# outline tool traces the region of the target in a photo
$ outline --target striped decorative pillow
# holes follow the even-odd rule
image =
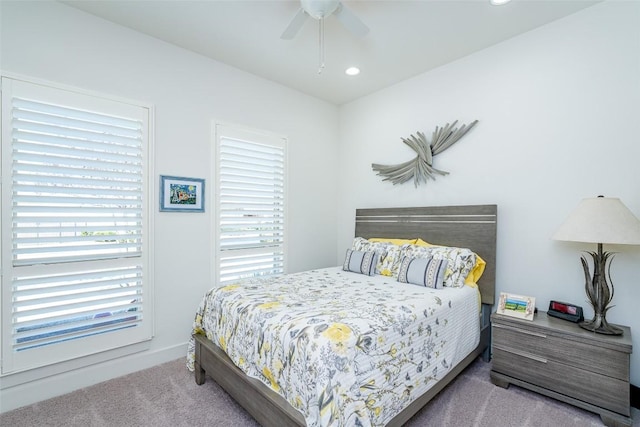
[[[375,274],[375,270],[379,254],[373,251],[356,251],[348,248],[343,266],[343,270],[367,275],[371,276]]]
[[[419,258],[442,260],[447,260],[443,283],[445,287],[461,287],[465,286],[466,278],[475,267],[477,258],[476,254],[467,248],[439,246],[424,247],[416,245],[403,245],[401,248],[402,257]]]
[[[400,263],[401,247],[395,244],[386,242],[372,242],[360,237],[355,237],[351,249],[357,251],[364,251],[362,252],[375,251],[378,255],[378,259],[376,265],[375,273],[386,276],[397,278],[397,271]]]
[[[398,281],[404,283],[408,283],[436,289],[443,289],[444,277],[448,261],[443,259],[438,260],[431,257],[427,258],[412,258],[404,256],[401,261],[398,276]]]

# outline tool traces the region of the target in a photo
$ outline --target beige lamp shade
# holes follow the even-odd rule
[[[613,244],[640,245],[640,222],[628,208],[617,198],[596,197],[584,199],[559,228],[553,236],[554,240],[592,243]]]

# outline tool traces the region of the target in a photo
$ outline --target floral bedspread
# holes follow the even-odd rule
[[[204,334],[226,352],[234,363],[248,375],[259,379],[281,395],[305,417],[307,426],[382,426],[428,389],[477,346],[479,341],[478,290],[470,287],[435,289],[400,283],[383,276],[367,276],[343,271],[339,268],[328,268],[264,279],[251,279],[235,284],[213,288],[204,297],[195,316],[192,332]],[[193,371],[194,357],[194,343],[192,337],[188,347],[187,366]]]

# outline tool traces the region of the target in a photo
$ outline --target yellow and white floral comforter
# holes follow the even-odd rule
[[[479,340],[478,291],[472,287],[435,289],[400,283],[388,277],[362,275],[343,271],[339,268],[328,268],[264,279],[251,279],[235,284],[212,288],[203,299],[194,318],[193,333],[203,333],[226,352],[234,363],[248,375],[259,379],[281,395],[305,417],[307,426],[382,426],[415,399],[426,391],[478,345]],[[194,347],[193,337],[189,343],[187,366],[193,371]]]

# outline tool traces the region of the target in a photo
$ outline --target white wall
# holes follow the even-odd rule
[[[192,53],[113,24],[55,2],[21,2],[1,1],[0,5],[1,21],[0,70],[149,103],[155,106],[155,153],[153,182],[157,185],[159,174],[206,178],[208,190],[205,213],[160,213],[154,207],[155,279],[155,337],[150,350],[136,355],[11,387],[7,386],[33,377],[1,378],[0,412],[184,355],[194,313],[202,296],[211,285],[212,236],[212,123],[216,120],[243,125],[284,135],[289,140],[289,271],[296,271],[334,265],[336,245],[335,174],[327,174],[323,164],[332,164],[337,154],[337,107]],[[46,368],[36,375],[51,375],[55,370]],[[72,362],[67,368],[78,367]]]
[[[155,180],[159,174],[204,177],[210,185],[213,172],[211,156],[211,125],[216,119],[280,133],[290,141],[290,271],[336,264],[352,239],[355,208],[366,207],[495,203],[499,206],[497,290],[536,296],[538,306],[545,309],[550,298],[569,301],[586,306],[578,255],[589,246],[551,241],[550,236],[582,198],[602,194],[619,197],[640,217],[640,181],[636,167],[640,152],[640,8],[638,3],[609,1],[339,108],[56,3],[1,1],[0,70],[153,103],[156,109]],[[154,213],[156,334],[150,351],[1,390],[0,412],[183,355],[195,306],[211,283],[211,196],[203,214]],[[481,122],[452,148],[436,157],[436,166],[452,173],[416,189],[410,184],[395,187],[382,181],[370,169],[371,162],[392,163],[407,160],[413,153],[401,143],[400,138],[457,119],[466,123],[477,118]],[[640,317],[634,314],[640,295],[637,279],[640,266],[640,247],[608,247],[617,252],[612,273],[617,292],[609,320],[631,326],[640,338]],[[632,382],[640,386],[640,350],[632,356]],[[337,162],[339,174],[327,173],[321,165]],[[187,265],[191,268],[178,271],[173,265]]]
[[[640,218],[640,40],[640,2],[605,2],[344,106],[340,109],[340,171],[338,259],[351,241],[354,232],[353,217],[356,208],[367,207],[475,204],[494,203],[498,205],[497,290],[534,296],[538,307],[546,311],[550,298],[582,305],[590,318],[593,312],[585,298],[582,268],[579,261],[580,250],[595,250],[595,246],[552,241],[551,236],[582,198],[603,195],[619,198]],[[416,189],[411,183],[397,186],[384,182],[371,171],[371,163],[393,164],[410,159],[414,153],[399,140],[419,130],[430,134],[434,127],[457,119],[465,123],[478,119],[476,127],[451,148],[435,158],[434,166],[451,173]],[[631,326],[635,350],[631,362],[632,383],[640,386],[640,317],[637,313],[640,300],[640,247],[604,247],[620,253],[613,260],[612,276],[615,290],[614,307],[608,314],[609,321]]]

